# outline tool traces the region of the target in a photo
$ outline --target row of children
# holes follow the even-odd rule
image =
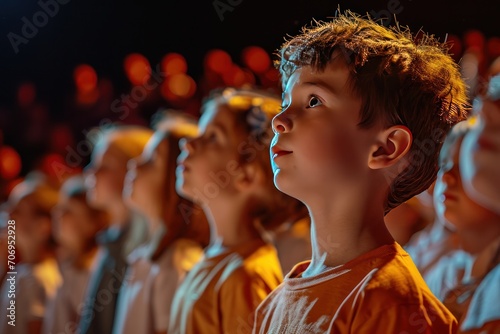
[[[493,302],[500,297],[499,274],[499,178],[491,165],[500,158],[498,133],[500,106],[494,80],[486,100],[478,107],[478,116],[456,126],[444,143],[434,195],[439,220],[431,227],[440,237],[425,231],[407,246],[417,266],[385,227],[385,214],[429,188],[435,179],[442,140],[455,123],[465,120],[470,110],[458,68],[439,43],[429,36],[415,43],[409,33],[398,28],[390,29],[349,12],[304,31],[283,45],[279,62],[283,86],[283,102],[263,92],[228,88],[215,92],[204,102],[198,126],[182,115],[164,117],[153,132],[142,128],[117,128],[101,135],[86,173],[86,182],[71,178],[62,189],[54,211],[54,236],[64,251],[59,253],[63,285],[50,247],[49,194],[29,179],[13,191],[9,200],[11,217],[18,227],[17,246],[21,254],[17,277],[19,294],[16,327],[7,325],[8,318],[0,319],[3,333],[453,333],[497,333],[500,329],[500,312]],[[45,306],[46,299],[56,288],[55,297]],[[436,247],[447,241],[456,248]],[[302,236],[310,228],[310,241]],[[455,224],[452,232],[443,223]],[[2,310],[8,301],[3,293]],[[92,236],[103,228],[96,241]]]

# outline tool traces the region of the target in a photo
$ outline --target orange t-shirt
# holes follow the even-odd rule
[[[230,249],[219,255],[205,258],[190,271],[176,292],[172,304],[168,334],[185,334],[222,333],[227,334],[236,333],[240,334],[251,333],[255,310],[271,291],[282,282],[282,274],[279,261],[274,247],[260,240],[256,240]]]
[[[310,262],[300,263],[288,274],[284,281],[257,309],[254,329],[254,333],[337,333],[373,334],[382,333],[386,334],[433,333],[440,334],[455,333],[457,329],[457,321],[453,316],[429,290],[409,256],[398,244],[394,243],[377,248],[347,263],[328,270],[316,276],[303,278],[302,274]]]

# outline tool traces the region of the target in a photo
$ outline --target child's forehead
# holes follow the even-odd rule
[[[293,89],[298,87],[313,86],[320,86],[337,94],[352,94],[352,91],[350,83],[351,77],[351,72],[344,61],[341,61],[337,59],[330,61],[324,69],[318,69],[308,65],[297,68],[288,79],[285,85],[283,94],[285,95]]]
[[[208,103],[205,108],[204,112],[200,118],[198,126],[199,126],[200,130],[205,130],[209,125],[221,127],[226,128],[232,128],[236,120],[235,113],[231,112],[230,108],[226,104],[219,101],[213,100]]]

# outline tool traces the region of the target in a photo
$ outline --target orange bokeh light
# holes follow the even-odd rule
[[[134,53],[127,56],[124,61],[124,67],[128,80],[134,85],[142,85],[150,79],[151,75],[151,67],[149,62],[146,57],[138,53]]]
[[[500,55],[500,38],[498,37],[493,37],[489,39],[488,39],[486,48],[488,56],[493,59],[499,57]]]
[[[464,35],[464,43],[466,48],[475,47],[479,49],[483,49],[485,44],[485,38],[482,32],[478,30],[468,30]]]
[[[267,52],[263,48],[255,46],[251,46],[246,48],[242,51],[242,59],[244,64],[255,73],[263,73],[268,70],[271,65],[271,60]]]
[[[73,73],[74,80],[77,90],[84,93],[92,91],[96,88],[98,79],[95,70],[89,65],[85,64],[81,64],[76,67]]]
[[[196,84],[194,80],[188,75],[181,73],[168,77],[167,79],[161,88],[161,93],[164,98],[170,101],[181,99],[188,99],[192,97],[196,91]]]
[[[9,180],[15,178],[20,173],[21,169],[21,159],[19,155],[12,147],[8,146],[4,146],[0,148],[0,176],[4,179]]]
[[[187,69],[187,62],[185,58],[181,55],[177,53],[167,53],[163,58],[161,64],[161,68],[163,73],[168,76],[182,73],[186,73]]]
[[[205,57],[204,62],[207,69],[216,73],[223,74],[230,70],[232,66],[232,60],[230,56],[226,51],[215,49],[208,52]]]
[[[280,75],[278,70],[272,67],[271,67],[263,74],[259,76],[261,83],[264,87],[279,87],[279,83]]]
[[[223,80],[225,85],[230,86],[236,87],[240,87],[246,84],[255,85],[256,81],[254,74],[250,71],[245,69],[241,69],[238,65],[233,65],[230,70],[223,74]]]

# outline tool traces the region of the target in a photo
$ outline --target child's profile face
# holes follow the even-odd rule
[[[124,194],[125,200],[138,210],[149,217],[157,215],[166,201],[165,196],[166,192],[165,188],[167,185],[167,173],[174,172],[167,170],[168,166],[167,162],[169,158],[167,141],[164,139],[165,135],[162,131],[157,131],[147,143],[141,156],[131,160],[128,165],[128,172],[125,179]]]
[[[9,199],[11,202],[11,206],[9,214],[11,219],[16,221],[16,243],[20,250],[29,249],[33,244],[38,245],[45,243],[49,240],[50,234],[50,220],[45,214],[39,206],[33,194],[27,194],[19,198]]]
[[[128,160],[125,155],[112,145],[106,142],[103,142],[97,145],[93,153],[91,163],[87,170],[87,177],[88,195],[89,203],[98,208],[106,209],[118,201],[122,201],[122,195],[124,179],[127,169],[126,165]]]
[[[483,102],[479,111],[478,122],[471,127],[471,129],[464,139],[461,151],[462,176],[464,180],[464,184],[469,193],[489,207],[500,213],[500,174],[497,169],[500,164],[500,101],[493,102],[488,100]]]
[[[199,204],[207,204],[212,199],[221,195],[231,194],[234,189],[233,179],[237,172],[239,161],[238,146],[241,141],[236,131],[235,117],[232,111],[224,106],[211,101],[199,121],[199,135],[191,139],[186,139],[181,147],[181,153],[178,159],[178,166],[176,170],[176,189],[179,194]]]
[[[275,133],[271,146],[275,184],[282,192],[302,200],[308,195],[317,196],[318,191],[329,193],[333,190],[342,192],[351,185],[353,180],[358,179],[363,168],[367,168],[368,152],[375,128],[366,130],[358,127],[361,99],[353,95],[348,82],[350,75],[349,71],[343,60],[337,58],[329,63],[324,72],[318,72],[307,66],[295,71],[286,84],[283,95],[283,111],[273,119],[273,129]]]
[[[434,191],[434,201],[437,215],[442,219],[454,225],[457,229],[461,229],[474,227],[481,228],[481,223],[487,221],[491,221],[496,215],[489,210],[478,204],[468,196],[463,187],[460,171],[459,156],[462,140],[460,140],[451,147],[447,158],[441,160]]]
[[[54,208],[52,214],[52,219],[53,225],[52,231],[54,238],[58,244],[67,249],[76,250],[83,249],[94,237],[98,230],[99,226],[98,222],[96,222],[84,200],[79,198],[69,197],[63,194]]]

